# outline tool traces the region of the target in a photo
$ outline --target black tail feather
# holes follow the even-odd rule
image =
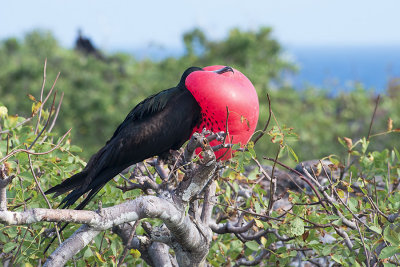
[[[83,171],[74,175],[62,182],[62,183],[51,188],[46,191],[45,194],[49,194],[54,193],[56,194],[52,197],[56,197],[69,191],[81,186],[85,179],[87,175],[87,173]]]

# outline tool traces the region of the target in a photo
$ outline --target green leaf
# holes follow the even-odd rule
[[[332,251],[333,246],[331,245],[326,244],[323,248],[322,251],[322,255],[325,256],[329,255]]]
[[[112,252],[114,256],[117,256],[116,242],[114,242],[116,241],[112,242],[110,247],[111,247]]]
[[[343,225],[342,224],[342,219],[340,219],[342,218],[338,219],[332,222],[332,224],[339,226]]]
[[[248,248],[253,251],[258,251],[259,249],[259,244],[255,241],[250,241],[245,243]]]
[[[234,190],[236,193],[239,192],[240,189],[238,184],[235,182],[232,183],[233,185]]]
[[[332,259],[338,263],[342,263],[343,257],[342,256],[337,254],[333,254],[331,257]]]
[[[370,229],[375,232],[379,234],[383,233],[382,232],[382,229],[380,227],[373,225],[369,227],[371,228]]]
[[[41,106],[42,104],[40,101],[39,102],[33,103],[32,104],[32,114],[36,114]]]
[[[358,204],[357,200],[354,198],[349,198],[349,200],[348,205],[351,211],[353,212],[357,212],[357,208]]]
[[[343,139],[339,137],[337,138],[339,143],[344,147],[347,148],[347,147]]]
[[[256,153],[254,149],[254,143],[250,141],[247,146],[248,150],[253,157],[256,157]]]
[[[340,198],[344,198],[345,195],[343,190],[339,189],[337,189],[337,192]]]
[[[85,252],[84,254],[84,258],[88,258],[92,256],[93,256],[93,254],[92,250],[88,247]]]
[[[290,146],[287,146],[288,151],[292,158],[295,162],[299,162],[298,157],[294,151]]]
[[[297,217],[290,221],[290,233],[294,236],[299,236],[303,234],[304,232],[304,224],[303,220],[298,217]]]
[[[362,148],[362,152],[364,155],[368,147],[369,143],[369,140],[368,142],[364,136],[361,140]]]
[[[292,250],[289,252],[289,256],[292,257],[293,257],[297,256],[297,251],[296,250]]]
[[[398,150],[397,151],[396,147],[393,147],[393,148],[398,160],[400,161],[400,154]]]
[[[261,207],[259,203],[260,202],[255,202],[254,205],[255,209],[257,214],[261,214]]]
[[[393,245],[398,246],[400,245],[400,233],[392,229],[391,228],[390,226],[386,226],[383,234],[385,241],[389,242]]]
[[[332,164],[336,165],[340,164],[339,158],[338,160],[335,155],[331,155],[327,158],[332,162]]]
[[[74,153],[78,152],[82,152],[82,150],[79,146],[73,145],[72,145],[69,150],[69,151]]]
[[[236,150],[240,148],[240,145],[239,144],[235,144],[232,146],[232,150]]]
[[[397,246],[388,246],[384,248],[379,255],[380,260],[381,259],[385,259],[390,257],[400,252],[400,248]]]
[[[9,242],[9,243],[4,244],[3,248],[3,252],[6,253],[7,253],[11,251],[15,248],[16,248],[18,244],[13,242]]]

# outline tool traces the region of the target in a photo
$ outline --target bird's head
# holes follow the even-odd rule
[[[182,75],[180,80],[179,84],[185,85],[185,82],[188,76],[192,73],[196,71],[205,71],[202,68],[198,67],[190,67],[186,69]]]
[[[181,77],[180,84],[185,84],[185,82],[188,76],[192,73],[198,71],[206,71],[202,68],[192,66],[194,67],[189,67],[189,68],[185,70]],[[215,70],[209,70],[209,72],[212,72],[218,74],[223,74],[228,72],[232,72],[233,75],[234,71],[233,68],[229,67],[230,66],[225,66],[225,67]]]

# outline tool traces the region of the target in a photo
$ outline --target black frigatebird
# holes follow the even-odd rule
[[[209,119],[204,117],[201,106],[193,95],[186,87],[185,83],[187,78],[191,73],[205,70],[198,67],[190,67],[183,74],[177,86],[160,92],[145,99],[132,109],[125,119],[118,127],[111,138],[97,153],[92,156],[84,169],[58,185],[51,188],[44,193],[48,194],[55,193],[54,197],[61,195],[72,190],[61,202],[62,208],[67,208],[74,204],[82,195],[88,193],[87,197],[74,209],[83,209],[106,183],[129,166],[154,156],[159,156],[170,151],[179,149],[190,137],[195,127],[199,127]],[[224,67],[212,72],[221,75],[228,72],[234,72],[231,67]],[[225,117],[212,120],[225,126],[226,112]],[[258,117],[258,99],[257,101],[257,119]]]

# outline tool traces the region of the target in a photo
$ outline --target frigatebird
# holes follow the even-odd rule
[[[194,129],[211,118],[204,118],[204,113],[196,99],[186,87],[185,82],[190,73],[207,70],[197,67],[190,67],[183,74],[177,86],[160,92],[145,99],[132,109],[123,122],[118,126],[113,135],[99,151],[92,156],[84,169],[58,185],[51,188],[44,193],[48,194],[55,193],[54,198],[72,190],[61,202],[62,208],[67,208],[74,204],[82,195],[88,193],[86,197],[75,209],[83,209],[105,184],[129,166],[154,156],[161,156],[170,151],[179,149],[190,137]],[[221,75],[227,72],[234,72],[231,67],[224,67],[213,72]],[[223,117],[212,121],[221,121],[222,126],[226,124]],[[257,101],[257,119],[258,117],[258,99]]]

